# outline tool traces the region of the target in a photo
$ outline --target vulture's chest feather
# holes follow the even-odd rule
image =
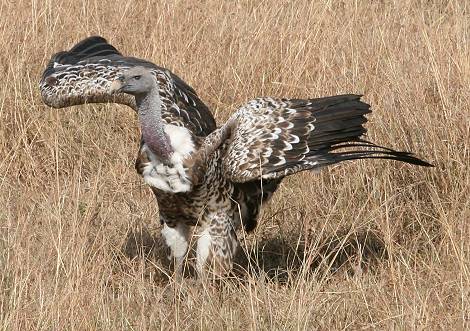
[[[144,144],[140,152],[147,154],[147,160],[140,165],[141,174],[147,184],[164,192],[173,193],[187,192],[191,190],[191,182],[183,162],[195,149],[194,143],[190,133],[186,128],[172,125],[165,125],[165,132],[169,138],[173,151],[169,161],[163,162]]]

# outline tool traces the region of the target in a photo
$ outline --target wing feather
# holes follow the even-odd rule
[[[245,182],[261,179],[279,179],[299,171],[317,168],[348,160],[372,158],[391,159],[423,166],[430,166],[430,164],[415,157],[411,153],[395,151],[360,139],[366,130],[363,126],[367,121],[365,115],[371,112],[369,105],[361,101],[359,95],[341,95],[330,97],[304,100],[298,99],[285,99],[260,98],[249,102],[237,111],[228,122],[232,127],[230,139],[226,146],[223,163],[226,176],[234,182]]]
[[[80,41],[68,51],[59,52],[52,56],[40,80],[40,91],[44,102],[51,107],[60,108],[87,103],[120,103],[135,109],[134,97],[124,94],[113,95],[109,93],[111,84],[123,71],[134,66],[143,66],[149,68],[159,82],[160,92],[162,99],[162,111],[163,119],[168,123],[186,127],[198,136],[206,136],[216,128],[215,121],[207,106],[201,101],[194,90],[180,78],[169,71],[148,61],[132,57],[125,57],[113,46],[100,36],[93,36]]]

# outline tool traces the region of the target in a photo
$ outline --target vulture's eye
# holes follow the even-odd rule
[[[135,76],[134,77],[135,80],[140,80],[141,76],[142,75],[137,75]]]

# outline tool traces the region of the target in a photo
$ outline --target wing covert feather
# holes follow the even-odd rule
[[[134,97],[123,93],[114,95],[109,93],[111,84],[123,71],[135,66],[144,66],[150,70],[159,84],[162,101],[162,116],[167,123],[186,127],[198,136],[206,136],[215,129],[215,120],[207,107],[199,98],[194,90],[181,79],[169,71],[148,61],[132,57],[125,57],[102,37],[95,36],[87,38],[79,42],[68,51],[61,51],[52,56],[40,80],[40,91],[44,102],[51,107],[60,108],[87,103],[120,103],[135,109]]]
[[[231,135],[226,146],[223,162],[225,175],[236,183],[262,179],[277,179],[304,170],[317,168],[348,160],[374,158],[391,159],[428,167],[430,164],[414,157],[411,153],[395,151],[360,139],[367,132],[363,126],[367,121],[365,115],[371,112],[369,105],[361,101],[359,95],[340,95],[315,99],[283,99],[261,98],[250,101],[233,115],[228,122],[231,126]]]

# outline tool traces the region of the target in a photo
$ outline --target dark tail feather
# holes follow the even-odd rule
[[[370,107],[367,103],[360,101],[361,95],[341,95],[339,96],[329,97],[313,100],[309,106],[310,110],[315,118],[314,124],[315,128],[312,132],[309,138],[308,145],[313,155],[319,151],[328,149],[335,145],[356,140],[367,131],[363,126],[367,121],[365,115],[371,112]]]
[[[430,167],[434,167],[433,165],[414,156],[412,153],[408,152],[396,151],[392,149],[376,145],[370,142],[363,140],[358,140],[358,143],[353,143],[339,144],[331,147],[325,152],[324,157],[325,165],[337,163],[348,160],[367,159],[383,159],[394,160],[420,166]],[[341,149],[348,149],[345,151],[332,152]]]
[[[100,36],[91,36],[81,41],[71,48],[69,52],[79,54],[85,57],[90,57],[99,55],[102,56],[114,54],[121,55],[121,54],[115,47],[108,43],[106,39]]]
[[[49,63],[48,67],[54,67],[54,63],[63,64],[75,64],[80,61],[97,56],[105,56],[116,55],[120,56],[121,54],[117,49],[106,41],[103,37],[97,36],[92,36],[81,41],[75,45],[68,51],[62,51],[55,54],[51,59]]]
[[[365,159],[389,159],[408,163],[420,166],[432,166],[431,164],[416,157],[412,153],[396,151],[392,149],[380,146],[359,138],[368,131],[363,126],[367,121],[366,115],[371,112],[370,105],[360,100],[361,95],[342,95],[338,96],[330,97],[312,100],[308,106],[317,120],[313,123],[315,128],[309,138],[308,145],[310,149],[310,157],[317,158],[320,162],[320,166],[328,165],[348,160]]]

